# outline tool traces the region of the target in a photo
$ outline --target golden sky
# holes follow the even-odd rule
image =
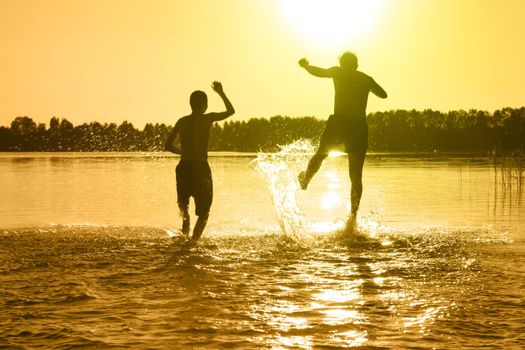
[[[327,117],[331,113],[333,92],[330,80],[314,78],[299,68],[297,60],[306,56],[312,64],[328,67],[337,64],[337,57],[344,49],[358,53],[361,70],[372,76],[389,93],[389,99],[383,100],[371,96],[368,111],[430,108],[444,111],[475,108],[492,111],[504,107],[519,107],[525,104],[525,0],[376,0],[374,11],[360,7],[368,0],[341,0],[355,5],[348,17],[352,24],[364,20],[359,28],[346,23],[336,0],[308,0],[319,10],[302,13],[305,8],[286,0],[1,0],[0,8],[0,125],[8,125],[14,117],[26,115],[39,122],[48,122],[52,116],[67,119],[76,124],[90,121],[115,122],[129,121],[140,127],[149,122],[172,123],[189,112],[188,98],[193,90],[200,89],[208,92],[211,111],[224,109],[210,87],[212,80],[221,80],[238,113],[231,118],[270,117],[275,115]],[[339,40],[320,39],[328,27]],[[297,22],[296,14],[304,23]]]

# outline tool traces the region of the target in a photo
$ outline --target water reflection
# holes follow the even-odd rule
[[[325,185],[327,189],[320,201],[320,207],[325,210],[329,211],[342,204],[342,200],[340,188],[341,187],[340,180],[337,174],[333,170],[324,172],[325,181]]]
[[[166,345],[211,348],[248,348],[301,349],[363,347],[377,348],[436,347],[435,340],[453,334],[458,343],[439,343],[443,348],[456,349],[464,342],[472,348],[487,346],[476,336],[495,337],[507,334],[510,341],[495,343],[498,348],[515,348],[523,327],[522,287],[518,282],[523,275],[523,233],[525,213],[520,199],[524,194],[515,177],[503,186],[502,174],[485,161],[448,164],[447,160],[371,159],[367,164],[367,199],[359,225],[364,241],[351,241],[337,235],[339,204],[327,211],[319,206],[324,195],[333,193],[331,201],[348,199],[347,166],[344,157],[328,160],[324,181],[313,184],[304,201],[285,202],[296,195],[294,170],[277,160],[269,170],[271,175],[289,177],[286,181],[274,184],[283,193],[281,207],[273,207],[265,178],[260,180],[246,158],[211,159],[220,189],[217,196],[212,233],[197,247],[188,249],[173,240],[176,233],[163,229],[174,226],[175,213],[166,210],[176,197],[165,189],[173,188],[173,163],[135,158],[125,162],[117,157],[59,162],[63,170],[48,162],[14,163],[0,160],[0,191],[5,197],[0,206],[4,225],[46,224],[53,219],[58,222],[97,221],[112,225],[63,226],[64,233],[55,229],[39,232],[1,231],[2,283],[8,289],[1,302],[10,305],[0,317],[4,329],[26,329],[34,334],[41,332],[41,319],[25,319],[23,315],[51,314],[55,323],[72,325],[62,337],[83,336],[86,324],[96,325],[98,334],[91,337],[117,345],[132,341],[138,347],[161,348]],[[297,237],[312,236],[309,242],[261,229],[275,224],[275,210],[284,210],[276,215],[292,227],[302,227]],[[447,220],[446,224],[427,230],[424,225],[435,218]],[[291,209],[293,205],[307,213],[308,224],[301,226],[301,217]],[[27,342],[26,332],[5,332],[18,341]],[[516,244],[506,238],[506,231],[515,230]],[[94,315],[74,318],[80,308]],[[71,301],[62,301],[66,291],[73,291]],[[112,329],[120,320],[127,330]],[[41,333],[43,339],[52,339],[56,334]],[[485,224],[494,224],[495,229],[485,229]],[[464,224],[473,229],[451,227]],[[418,228],[405,229],[410,223]],[[17,220],[16,212],[25,214]]]
[[[350,257],[346,254],[326,251],[312,260],[297,262],[282,269],[281,273],[294,272],[286,277],[287,281],[284,285],[284,275],[276,289],[280,292],[264,293],[267,299],[252,306],[251,317],[261,320],[269,327],[268,332],[280,334],[271,340],[270,345],[275,349],[287,348],[312,349],[319,347],[349,347],[362,346],[369,341],[369,333],[365,328],[371,323],[370,310],[376,307],[377,301],[370,302],[369,299],[378,292],[379,286],[375,281],[388,270],[382,263],[374,263],[368,258]]]
[[[328,325],[340,325],[350,323],[358,324],[356,323],[362,323],[364,319],[362,315],[357,310],[337,309],[327,309],[320,311],[326,316],[324,319],[324,323]]]
[[[425,309],[422,313],[417,316],[408,317],[404,317],[403,320],[404,321],[403,325],[406,332],[412,328],[416,328],[418,332],[424,335],[428,335],[430,326],[435,322],[446,307],[444,305],[439,307],[429,307]],[[416,303],[411,306],[418,306]]]
[[[312,233],[331,233],[340,230],[344,227],[344,221],[332,222],[334,221],[324,221],[322,222],[313,222],[308,225],[308,231]]]
[[[281,336],[277,336],[269,343],[272,345],[271,349],[276,350],[280,350],[289,349],[290,347],[294,348],[303,349],[313,349],[314,344],[313,340],[314,336],[287,336],[289,337]]]
[[[356,331],[347,331],[349,332],[344,332],[339,334],[339,336],[334,337],[334,340],[341,342],[342,344],[346,344],[349,347],[357,347],[365,344],[368,340],[368,333],[365,331],[360,332]]]
[[[369,330],[359,329],[375,323],[374,318],[388,316],[392,323],[389,327],[397,327],[406,332],[416,332],[426,336],[432,332],[434,323],[446,314],[447,302],[432,294],[422,295],[416,291],[420,288],[425,289],[425,278],[420,276],[413,284],[407,279],[400,276],[390,276],[393,270],[412,270],[415,268],[394,257],[391,263],[390,259],[372,260],[365,258],[351,259],[345,267],[318,262],[315,275],[319,275],[329,268],[333,274],[339,277],[332,279],[320,276],[316,278],[310,273],[310,281],[317,280],[316,286],[324,284],[325,288],[317,290],[311,294],[311,302],[306,311],[308,316],[289,319],[285,317],[280,320],[287,320],[296,330],[323,327],[333,327],[327,329],[326,337],[316,337],[313,345],[311,338],[296,335],[286,340],[288,344],[293,344],[302,349],[310,349],[320,345],[342,347],[353,347],[366,345],[369,340]],[[312,272],[313,264],[301,266],[304,273]],[[422,286],[417,288],[418,282]]]
[[[321,208],[325,210],[331,210],[335,207],[341,204],[342,201],[339,195],[335,192],[330,191],[330,192],[325,193],[325,194],[321,200]]]
[[[354,300],[358,299],[360,295],[357,289],[363,282],[363,280],[356,280],[349,283],[345,283],[344,288],[351,288],[349,289],[338,290],[332,289],[326,289],[318,293],[313,295],[313,299],[325,302],[332,303],[343,303]],[[314,304],[319,307],[319,304]]]

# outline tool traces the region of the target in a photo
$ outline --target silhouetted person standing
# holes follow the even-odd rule
[[[351,213],[346,227],[352,230],[355,226],[357,213],[362,193],[362,171],[368,144],[368,125],[366,119],[366,109],[369,91],[381,98],[387,98],[387,92],[369,76],[357,70],[358,62],[356,55],[351,52],[345,52],[339,58],[340,65],[326,69],[313,66],[304,58],[299,61],[299,65],[315,77],[332,78],[335,90],[334,114],[330,116],[326,124],[325,129],[320,139],[319,148],[309,162],[307,169],[299,174],[298,179],[302,189],[306,190],[308,184],[320,167],[322,162],[328,155],[331,149],[338,144],[344,143],[348,155],[349,169],[349,174],[351,182]]]
[[[195,207],[195,213],[198,217],[191,239],[194,242],[198,240],[202,234],[208,219],[213,197],[213,185],[210,167],[207,160],[209,136],[213,122],[223,120],[234,114],[235,110],[224,92],[220,82],[215,81],[212,85],[213,90],[217,92],[225,104],[226,111],[218,113],[205,113],[208,106],[207,95],[202,91],[194,91],[190,97],[191,114],[183,117],[178,120],[172,132],[166,140],[165,150],[181,155],[180,161],[176,168],[176,174],[178,205],[182,216],[182,234],[189,235],[190,228],[190,216],[188,210],[190,197],[194,197]],[[174,145],[180,141],[180,148]]]

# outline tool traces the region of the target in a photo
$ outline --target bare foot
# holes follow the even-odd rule
[[[356,229],[356,224],[357,226],[356,219],[356,213],[352,213],[348,219],[345,226],[345,232],[349,233],[350,234],[354,233],[354,232]]]

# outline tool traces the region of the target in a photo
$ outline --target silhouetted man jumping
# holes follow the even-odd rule
[[[340,65],[331,68],[325,69],[310,65],[307,59],[302,58],[298,64],[311,74],[317,77],[332,78],[335,90],[334,109],[334,114],[329,117],[320,139],[319,148],[309,162],[307,169],[299,174],[298,179],[302,190],[306,190],[308,184],[320,167],[322,162],[328,155],[331,149],[338,144],[344,143],[349,163],[349,174],[351,182],[351,213],[347,223],[347,229],[354,229],[356,222],[356,217],[362,193],[362,171],[368,144],[368,125],[366,119],[366,109],[369,91],[381,98],[387,98],[387,92],[369,76],[357,70],[358,62],[356,55],[351,52],[345,52],[339,58]]]
[[[209,136],[213,122],[223,120],[234,114],[235,110],[224,92],[220,82],[215,81],[212,85],[213,90],[217,92],[225,104],[226,111],[218,113],[205,113],[208,106],[207,95],[202,91],[194,91],[190,97],[191,114],[183,117],[178,120],[173,130],[167,139],[165,147],[168,151],[181,155],[180,161],[176,168],[176,176],[178,204],[182,218],[182,233],[187,236],[190,230],[190,216],[188,210],[190,197],[194,197],[195,207],[195,213],[198,218],[193,230],[191,241],[196,242],[202,234],[208,219],[213,197],[213,185],[210,167],[207,161]],[[180,149],[175,143],[180,143]]]

